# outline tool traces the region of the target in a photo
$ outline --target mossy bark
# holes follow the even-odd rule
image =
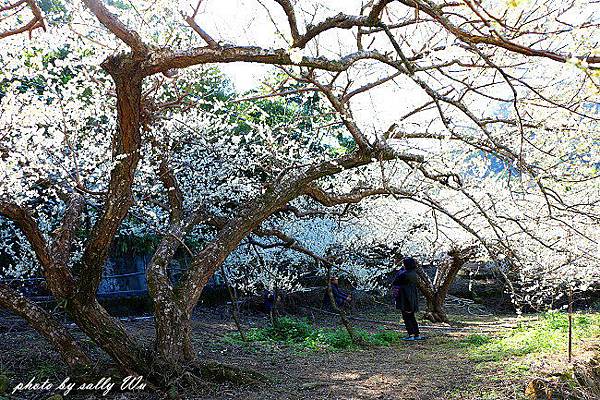
[[[28,322],[30,326],[45,337],[54,347],[59,353],[63,360],[71,370],[77,373],[82,373],[90,367],[91,363],[90,359],[68,330],[54,318],[45,310],[6,285],[0,285],[0,307],[6,308],[12,312],[20,316]]]

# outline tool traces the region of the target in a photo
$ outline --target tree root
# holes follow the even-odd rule
[[[270,382],[270,379],[266,376],[256,371],[244,368],[231,366],[214,361],[201,361],[194,364],[194,372],[199,373],[204,379],[219,383],[226,382],[243,385],[249,385]]]
[[[554,389],[552,384],[542,379],[532,379],[528,384],[525,390],[525,395],[528,400],[550,400],[554,399]]]
[[[525,395],[528,400],[570,399],[587,400],[600,399],[600,353],[597,353],[593,356],[578,360],[573,364],[573,369],[566,373],[562,373],[555,379],[546,380],[538,378],[531,380],[525,389]]]
[[[236,385],[252,385],[271,382],[269,378],[259,372],[244,368],[237,367],[224,364],[210,360],[196,360],[185,364],[168,365],[163,362],[157,363],[155,367],[160,366],[163,368],[155,368],[153,373],[146,377],[145,381],[153,390],[161,392],[169,399],[181,399],[181,393],[201,393],[209,388],[211,383],[232,383]]]
[[[447,323],[449,324],[450,322],[447,316],[443,313],[437,312],[427,311],[424,315],[423,317],[428,320],[435,323]]]

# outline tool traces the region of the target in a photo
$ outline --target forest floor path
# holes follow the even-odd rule
[[[549,379],[563,375],[569,370],[565,352],[566,344],[562,317],[527,316],[519,319],[512,316],[494,316],[473,312],[451,313],[452,326],[422,322],[427,340],[416,342],[399,341],[390,345],[338,350],[328,349],[317,350],[283,342],[265,341],[241,342],[227,308],[199,308],[193,322],[195,347],[200,357],[258,371],[268,376],[271,382],[245,386],[230,384],[210,384],[197,393],[186,393],[183,399],[232,399],[255,400],[280,399],[360,399],[484,400],[527,399],[524,393],[527,382],[539,375]],[[61,382],[66,373],[56,354],[44,340],[33,331],[23,328],[0,333],[0,374],[5,374],[13,381],[21,381],[33,376]],[[391,308],[380,307],[369,311],[353,312],[355,326],[364,332],[402,331],[398,313]],[[585,357],[600,340],[600,315],[588,314],[577,320],[582,330],[576,330],[575,358]],[[322,329],[342,327],[336,317],[313,310],[305,313],[302,318],[311,325]],[[251,333],[269,327],[270,321],[265,315],[242,312],[242,325]],[[153,324],[150,317],[125,321],[126,327],[140,338],[153,336]],[[150,393],[114,393],[106,397],[89,395],[72,397],[76,399],[160,399],[158,395]],[[47,399],[51,393],[46,393],[9,399]],[[95,345],[88,341],[87,345],[93,350]],[[102,354],[96,349],[96,355],[102,359]]]

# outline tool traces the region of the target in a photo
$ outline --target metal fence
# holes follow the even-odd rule
[[[107,275],[103,276],[97,295],[100,298],[117,298],[138,297],[148,295],[148,290],[144,271],[130,273]],[[49,294],[41,294],[48,291],[45,288],[45,278],[41,277],[29,277],[27,278],[10,278],[0,279],[0,283],[8,284],[18,289],[26,296],[37,302],[46,302],[53,301],[53,297]],[[139,285],[131,285],[132,278],[135,278]]]

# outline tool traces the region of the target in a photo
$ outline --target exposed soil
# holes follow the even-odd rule
[[[492,371],[470,360],[464,349],[453,344],[465,335],[480,330],[491,331],[512,321],[505,319],[461,315],[453,314],[453,318],[462,321],[460,329],[444,330],[444,326],[438,324],[436,329],[422,329],[428,337],[427,341],[403,343],[395,346],[331,352],[302,350],[282,345],[258,343],[240,344],[228,339],[236,329],[225,308],[199,309],[194,320],[195,345],[200,357],[259,371],[268,376],[272,382],[243,387],[231,384],[207,384],[195,393],[187,392],[184,399],[242,399],[246,400],[291,399],[482,399],[484,392],[502,393],[500,398],[515,398],[523,389],[522,383],[503,379],[500,373]],[[9,391],[19,382],[26,382],[34,376],[39,380],[48,378],[50,382],[60,383],[67,374],[57,355],[42,338],[22,324],[3,320],[4,332],[0,334],[0,374],[6,374],[10,378]],[[80,394],[70,397],[80,399],[93,399],[97,398],[146,400],[162,398],[159,394],[149,391],[120,393],[115,389],[106,397],[96,394]],[[152,319],[127,321],[125,326],[140,338],[150,338],[153,333]],[[360,317],[398,322],[397,312],[388,308],[381,307],[368,313],[362,311]],[[99,369],[110,375],[109,360],[73,327],[74,334],[82,338],[87,348],[100,360]],[[338,324],[336,318],[316,312],[306,314],[319,326],[330,326]],[[30,391],[19,393],[9,399],[46,399],[56,391],[37,392]],[[267,317],[260,315],[243,315],[244,326],[249,327],[268,324]],[[377,324],[360,322],[355,325],[372,330],[377,329]]]

